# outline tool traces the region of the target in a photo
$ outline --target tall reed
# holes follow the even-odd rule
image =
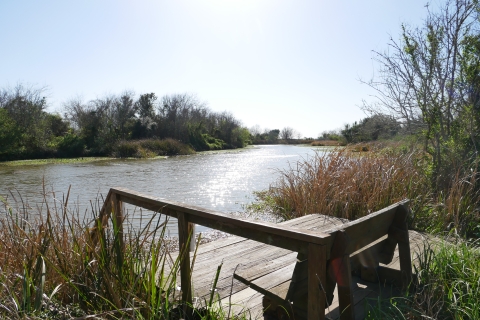
[[[437,192],[430,185],[428,156],[418,149],[413,148],[409,150],[382,147],[370,145],[367,152],[354,152],[355,148],[342,148],[330,152],[320,153],[291,165],[289,169],[280,172],[280,177],[265,191],[256,193],[261,205],[255,204],[254,207],[263,208],[267,205],[274,212],[288,219],[312,213],[320,213],[354,220],[408,197],[411,201],[412,216],[409,217],[410,228],[437,232],[454,229],[460,234],[467,237],[480,236],[480,224],[479,206],[480,202],[479,185],[479,174],[474,168],[466,174],[460,174],[466,170],[458,170],[451,178],[451,182],[448,188]]]
[[[141,222],[141,226],[134,228],[127,216],[125,223],[127,229],[124,233],[125,249],[119,246],[119,227],[111,220],[108,228],[94,223],[99,211],[99,201],[92,203],[91,212],[81,213],[77,210],[72,212],[68,208],[69,192],[63,201],[50,201],[44,189],[44,201],[35,211],[26,204],[19,201],[11,203],[2,198],[2,203],[6,214],[0,217],[0,318],[18,319],[33,316],[39,316],[49,318],[69,318],[75,316],[92,316],[118,318],[123,317],[142,319],[171,319],[172,311],[180,301],[179,292],[176,288],[176,277],[180,263],[180,257],[172,261],[165,242],[166,220],[155,213],[149,218]]]
[[[294,217],[312,213],[322,213],[350,219],[355,219],[371,212],[382,208],[404,198],[413,196],[414,200],[420,201],[429,192],[425,187],[425,178],[413,159],[419,158],[419,154],[413,152],[399,155],[375,152],[359,153],[343,148],[331,152],[321,153],[290,166],[288,170],[282,171],[279,179],[264,193],[259,194],[260,198],[269,201],[274,204],[277,211],[289,217]]]

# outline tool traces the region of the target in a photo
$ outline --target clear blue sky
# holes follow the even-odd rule
[[[209,1],[161,0],[40,1],[0,0],[0,87],[13,86],[19,82],[49,87],[50,111],[61,111],[62,102],[79,95],[88,100],[108,94],[131,90],[140,93],[154,92],[160,96],[173,93],[194,93],[214,111],[231,111],[247,128],[256,125],[271,129],[292,126],[304,136],[316,137],[321,131],[334,129],[365,117],[358,106],[373,93],[367,86],[360,83],[359,78],[369,79],[375,71],[371,50],[386,51],[390,35],[395,39],[399,39],[401,22],[418,26],[426,14],[425,1],[419,0],[332,1],[318,0],[213,0]]]

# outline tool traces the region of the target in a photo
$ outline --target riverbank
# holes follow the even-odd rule
[[[165,159],[169,157],[196,154],[204,155],[228,153],[236,153],[258,147],[265,146],[264,144],[259,144],[257,145],[248,145],[242,148],[232,149],[209,150],[190,152],[183,154],[160,155],[156,155],[153,153],[147,153],[142,157],[133,156],[103,157],[89,156],[70,158],[56,158],[34,159],[4,161],[0,161],[0,167],[9,167],[32,166],[55,164],[67,164],[88,163],[124,159],[124,160]],[[326,151],[334,150],[339,146],[335,143],[319,143],[311,142],[313,143],[286,144],[275,144],[278,145],[284,145],[302,147],[313,147],[317,150],[322,151]],[[130,154],[135,154],[138,152],[136,151]]]
[[[119,159],[128,160],[139,160],[152,159],[150,160],[166,159],[173,156],[183,156],[181,155],[173,155],[169,156],[154,156],[146,158],[132,157],[88,157],[66,158],[52,158],[42,159],[22,160],[18,160],[6,161],[0,162],[0,167],[13,167],[30,166],[34,166],[54,164],[72,164],[91,163],[104,161],[121,160]],[[215,150],[203,151],[195,152],[195,154],[216,154],[223,153],[238,152],[245,149],[253,148],[254,146],[251,145],[241,149],[231,149]]]
[[[22,160],[17,160],[0,162],[0,166],[8,167],[29,166],[34,166],[52,164],[66,164],[83,163],[87,163],[105,161],[116,159],[111,157],[80,157],[78,158],[54,158],[44,159]]]
[[[120,159],[127,160],[142,160],[149,159],[153,160],[162,159],[166,159],[173,156],[183,156],[182,155],[158,156],[154,156],[145,158],[133,157],[88,157],[66,158],[54,158],[40,159],[22,160],[18,160],[6,161],[0,162],[0,167],[38,166],[40,165],[59,164],[70,164],[89,163],[105,161],[120,160]],[[200,151],[194,153],[196,154],[214,154],[225,153],[238,152],[245,149],[254,148],[253,144],[241,149],[230,149],[216,150]]]

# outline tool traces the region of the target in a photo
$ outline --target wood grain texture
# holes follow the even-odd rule
[[[346,250],[349,246],[349,240],[344,230],[338,230],[335,235],[334,242],[332,247],[331,260],[329,264],[329,274],[333,276],[337,284],[338,297],[340,310],[341,310],[341,320],[347,320],[354,319],[354,304],[352,288],[352,278],[350,266],[350,257]]]
[[[325,292],[324,287],[326,283],[326,276],[327,246],[310,243],[308,247],[308,301],[307,310],[308,320],[316,320],[325,318]]]
[[[388,231],[392,223],[398,208],[402,205],[408,203],[408,200],[404,200],[388,207],[351,222],[346,223],[340,226],[335,230],[329,230],[332,233],[341,229],[345,230],[347,236],[349,240],[349,245],[347,248],[347,253],[350,254],[358,250],[375,241],[388,233]]]
[[[117,265],[121,266],[123,265],[125,248],[124,240],[123,227],[123,206],[121,201],[116,194],[112,193],[110,198],[112,203],[116,228],[116,234],[115,238],[118,243],[115,247],[117,258]]]
[[[297,228],[294,229],[272,223],[233,218],[232,216],[226,215],[219,212],[177,202],[173,202],[143,194],[123,188],[111,188],[112,192],[118,195],[122,201],[141,207],[163,213],[170,216],[177,217],[176,213],[181,212],[188,214],[190,222],[222,231],[268,244],[292,250],[306,252],[307,243],[328,244],[330,240],[329,234]]]
[[[404,205],[400,206],[394,221],[395,226],[402,231],[399,235],[397,235],[399,255],[400,264],[400,268],[402,275],[402,288],[405,289],[411,284],[412,280],[412,266],[411,255],[408,230],[406,220],[409,213],[408,207]]]
[[[178,221],[178,230],[179,238],[180,250],[182,254],[180,265],[181,286],[182,294],[182,300],[191,306],[193,305],[192,294],[191,270],[189,250],[190,246],[190,242],[189,240],[192,234],[192,224],[188,220],[187,215],[182,212],[177,213]]]

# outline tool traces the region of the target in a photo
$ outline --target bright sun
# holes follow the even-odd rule
[[[252,10],[258,8],[261,2],[257,0],[210,0],[203,2],[206,4],[212,9],[216,11],[232,11],[247,12]]]

